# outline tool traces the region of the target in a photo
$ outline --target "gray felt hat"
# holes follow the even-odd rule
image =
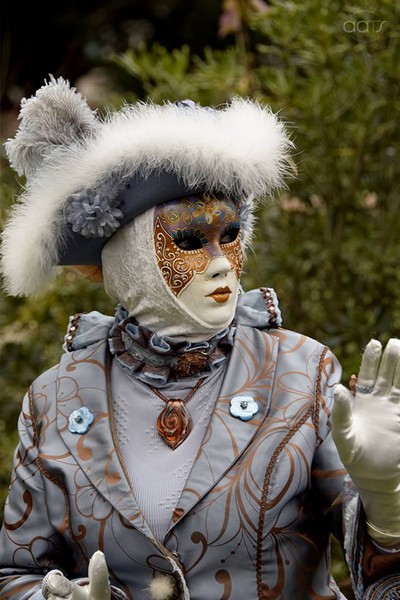
[[[288,167],[292,145],[283,122],[266,106],[249,99],[235,98],[219,108],[203,107],[188,100],[157,105],[149,101],[127,105],[100,118],[68,81],[51,77],[49,82],[37,91],[36,95],[21,102],[20,125],[14,138],[7,141],[5,145],[10,164],[20,174],[26,177],[25,189],[12,209],[3,232],[1,250],[1,267],[8,293],[15,295],[36,294],[54,276],[58,265],[100,265],[102,247],[118,229],[149,208],[166,201],[202,192],[223,194],[238,201],[244,249],[250,242],[253,226],[253,215],[257,200],[271,195],[276,188],[283,186]]]

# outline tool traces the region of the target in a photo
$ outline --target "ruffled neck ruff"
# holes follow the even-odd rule
[[[127,372],[154,386],[163,385],[169,380],[209,373],[223,365],[232,347],[237,326],[246,326],[264,330],[280,327],[282,320],[277,297],[273,288],[259,288],[246,292],[241,292],[239,296],[235,316],[231,326],[209,340],[200,342],[178,341],[172,338],[159,336],[150,330],[140,326],[122,307],[118,305],[115,317],[104,315],[96,311],[78,314],[71,317],[62,348],[67,352],[72,352],[86,347],[107,338],[112,353]]]
[[[178,341],[168,336],[160,337],[154,332],[140,325],[134,317],[129,317],[128,313],[122,306],[118,304],[115,316],[115,323],[109,332],[109,344],[110,350],[123,369],[132,375],[148,384],[156,386],[164,385],[167,381],[176,380],[186,377],[191,377],[200,373],[210,373],[221,366],[226,359],[228,353],[233,344],[235,327],[230,326],[209,340],[200,342]]]
[[[168,336],[161,337],[154,332],[140,325],[134,317],[130,317],[127,311],[119,304],[116,309],[115,322],[109,333],[109,349],[124,370],[148,384],[156,386],[164,385],[167,381],[196,376],[203,373],[210,373],[223,365],[233,345],[237,324],[264,329],[280,326],[282,321],[277,298],[273,288],[259,288],[246,293],[241,293],[239,297],[235,317],[231,325],[207,341],[194,342],[180,341]]]

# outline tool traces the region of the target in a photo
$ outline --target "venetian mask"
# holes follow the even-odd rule
[[[243,260],[240,238],[240,221],[237,207],[232,200],[202,194],[167,202],[156,207],[154,213],[154,242],[158,266],[170,290],[189,311],[208,324],[213,325],[224,322],[234,315]]]

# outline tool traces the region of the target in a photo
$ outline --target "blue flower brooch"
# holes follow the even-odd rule
[[[236,396],[231,399],[230,404],[230,414],[244,421],[250,420],[258,411],[258,405],[256,401],[250,396]]]
[[[71,433],[75,433],[82,434],[86,433],[92,424],[94,420],[94,416],[91,410],[86,407],[83,407],[79,409],[72,412],[69,418],[69,424],[68,428]]]

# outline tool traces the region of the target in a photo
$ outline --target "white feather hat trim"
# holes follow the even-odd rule
[[[244,246],[248,245],[252,235],[255,200],[271,195],[275,189],[284,185],[292,145],[284,125],[270,109],[253,100],[236,97],[224,106],[213,109],[188,102],[156,104],[149,101],[125,106],[121,111],[109,112],[102,121],[90,109],[83,98],[63,79],[52,79],[31,98],[23,101],[20,116],[21,123],[15,138],[8,140],[5,146],[11,165],[27,178],[26,188],[13,208],[3,232],[1,252],[1,268],[8,293],[15,295],[27,295],[39,293],[56,273],[55,267],[63,262],[62,258],[70,244],[82,244],[81,256],[85,253],[84,238],[72,239],[71,228],[66,221],[65,212],[72,195],[85,190],[92,194],[102,186],[120,186],[135,177],[148,182],[165,175],[176,180],[179,188],[224,193],[237,199],[240,203]],[[161,196],[153,204],[171,199]],[[107,236],[100,243],[106,243]]]

